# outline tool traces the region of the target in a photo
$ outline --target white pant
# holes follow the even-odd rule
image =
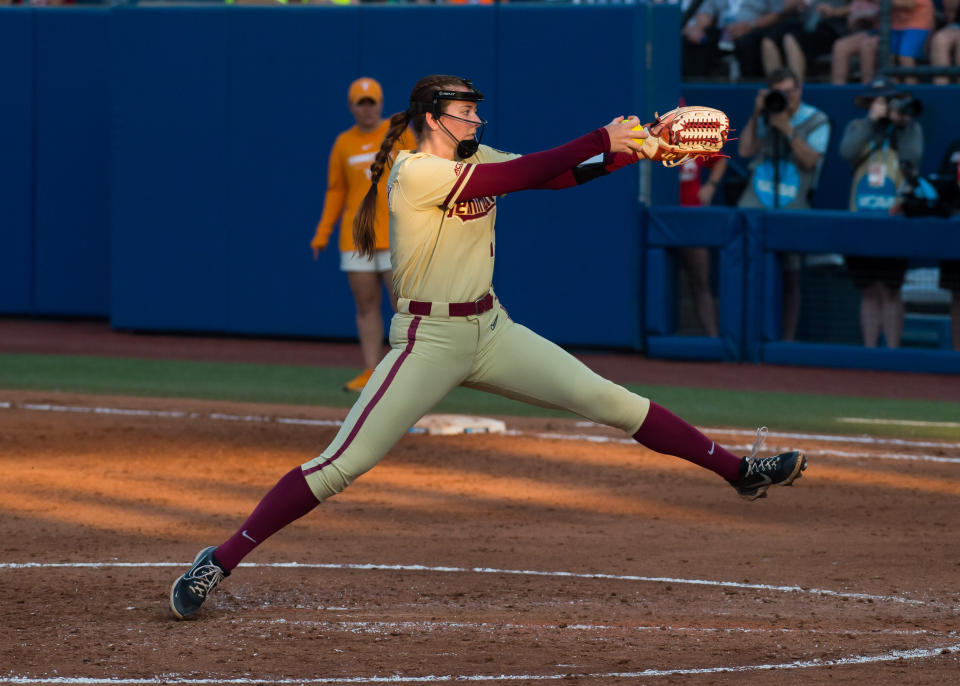
[[[376,272],[380,273],[392,270],[389,249],[375,251],[372,258],[360,257],[357,251],[347,251],[341,252],[341,259],[340,270],[346,272]]]
[[[395,314],[390,329],[391,350],[375,370],[333,441],[321,455],[302,465],[307,483],[320,501],[343,490],[356,478],[373,467],[407,431],[457,385],[467,386],[541,406],[568,410],[589,420],[621,429],[631,436],[638,431],[649,410],[650,401],[598,375],[561,348],[511,320],[497,301],[491,311],[465,317],[436,317]]]

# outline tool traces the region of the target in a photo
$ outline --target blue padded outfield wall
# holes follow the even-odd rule
[[[650,356],[692,359],[725,360],[740,360],[743,354],[745,327],[744,314],[745,292],[745,234],[740,213],[726,208],[702,207],[698,208],[662,207],[651,208],[643,214],[646,220],[646,293],[645,324],[647,352]],[[717,249],[718,338],[676,335],[676,259],[670,248],[708,247]]]
[[[109,179],[110,105],[109,63],[110,56],[109,12],[80,10],[67,12],[36,12],[34,147],[35,154],[34,197],[35,244],[34,312],[48,314],[106,315],[109,290],[110,249],[109,184],[103,181]]]
[[[0,234],[0,311],[33,314],[108,315],[109,251],[109,12],[97,10],[40,11],[7,7],[0,13],[0,54],[8,67],[0,77],[0,205],[3,209]]]
[[[27,61],[26,68],[5,68],[0,75],[0,198],[0,311],[7,313],[27,313],[33,311],[33,131],[32,127],[34,78],[31,60],[24,58],[34,54],[34,11],[0,11],[0,64],[21,66]]]

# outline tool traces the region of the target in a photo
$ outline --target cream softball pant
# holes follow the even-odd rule
[[[373,467],[406,432],[457,385],[483,390],[544,407],[564,409],[595,422],[619,428],[633,436],[645,419],[650,401],[598,375],[561,348],[511,320],[496,300],[490,312],[462,317],[417,316],[399,313],[393,316],[390,331],[391,350],[375,370],[332,443],[319,456],[301,465],[308,484],[320,501],[341,491],[358,477]]]

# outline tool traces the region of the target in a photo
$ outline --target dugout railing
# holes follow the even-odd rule
[[[908,258],[910,267],[934,272],[942,260],[960,260],[960,218],[914,218],[860,215],[841,211],[770,211],[723,208],[647,208],[642,215],[645,226],[645,348],[651,357],[711,360],[733,360],[782,364],[960,374],[960,352],[951,349],[949,306],[941,301],[924,313],[907,311],[901,348],[867,348],[859,343],[859,297],[844,266],[845,255]],[[708,247],[715,252],[712,277],[720,328],[719,338],[679,334],[684,285],[675,249],[692,246]],[[793,341],[782,340],[782,281],[784,256],[792,254],[799,258],[801,290],[801,334]],[[943,293],[934,280],[923,285],[925,291]]]

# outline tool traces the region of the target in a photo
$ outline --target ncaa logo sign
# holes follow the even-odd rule
[[[884,177],[883,182],[879,187],[870,183],[869,175],[863,175],[856,186],[855,199],[855,211],[888,214],[890,209],[895,203],[897,194],[895,185],[889,177]]]
[[[755,194],[762,205],[771,208],[777,206],[783,209],[797,198],[800,184],[800,176],[796,167],[791,161],[781,160],[779,165],[778,174],[774,175],[774,168],[771,161],[766,161],[757,167],[754,173],[753,185]],[[774,191],[775,176],[778,176],[778,192],[775,200]]]

